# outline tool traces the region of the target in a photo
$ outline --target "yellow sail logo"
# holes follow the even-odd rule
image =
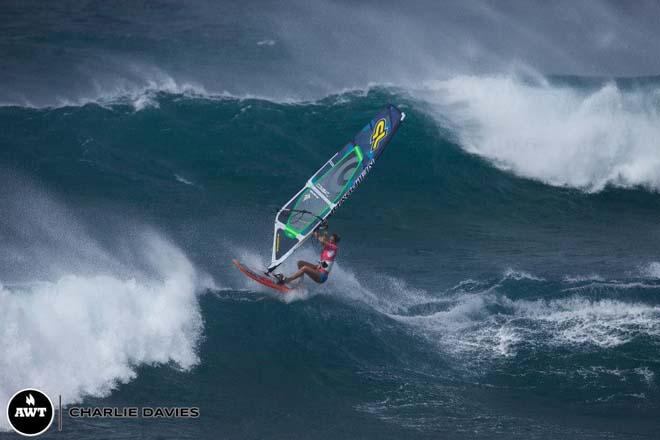
[[[371,138],[371,147],[372,151],[377,150],[380,142],[387,134],[386,121],[383,117],[382,119],[378,120],[374,127],[373,132]]]

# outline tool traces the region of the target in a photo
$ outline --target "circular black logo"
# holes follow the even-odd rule
[[[26,436],[36,436],[44,432],[49,428],[53,421],[54,415],[54,407],[49,397],[44,393],[35,389],[24,389],[15,393],[10,400],[7,407],[7,417],[10,424],[15,431],[20,434]]]

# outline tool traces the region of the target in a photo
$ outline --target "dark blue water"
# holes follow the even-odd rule
[[[1,52],[12,61],[1,73],[0,141],[0,405],[19,388],[37,387],[73,406],[198,406],[202,415],[196,420],[104,420],[63,418],[66,438],[567,438],[656,438],[660,433],[660,261],[658,125],[658,81],[531,75],[456,75],[426,84],[368,87],[328,94],[308,84],[335,86],[300,65],[300,96],[290,95],[296,80],[278,82],[287,99],[238,97],[242,92],[264,95],[254,84],[280,74],[298,55],[273,28],[263,31],[270,9],[231,6],[225,15],[203,14],[202,2],[190,9],[167,3],[140,3],[139,12],[110,10],[96,3],[71,2],[28,18],[35,5],[17,4],[5,10]],[[314,171],[388,102],[397,104],[408,116],[370,176],[331,220],[330,228],[342,235],[341,254],[328,282],[320,287],[309,282],[289,297],[279,296],[247,280],[230,264],[233,257],[255,266],[269,263],[273,215]],[[226,84],[245,73],[244,90],[207,81],[216,70]],[[308,243],[292,258],[316,259],[318,248]],[[248,76],[264,51],[268,75]],[[126,73],[128,58],[142,61],[133,78]],[[192,81],[186,64],[199,63],[201,73]],[[169,34],[156,25],[177,16]],[[239,25],[230,19],[237,15],[253,17]],[[296,261],[288,261],[282,269],[292,271]]]

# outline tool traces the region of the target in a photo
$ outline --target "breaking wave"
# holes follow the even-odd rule
[[[2,251],[4,285],[0,282],[0,372],[0,401],[6,402],[16,390],[28,387],[39,388],[51,396],[61,395],[64,404],[80,401],[86,396],[106,396],[119,385],[135,378],[140,365],[164,364],[187,370],[199,363],[197,348],[204,326],[196,294],[214,285],[210,278],[197,270],[182,251],[157,232],[146,228],[127,237],[132,244],[120,252],[109,251],[85,232],[68,210],[44,194],[23,186],[22,194],[2,195],[3,203],[13,214],[3,219],[3,227],[15,230],[20,243],[9,244]],[[7,429],[6,420],[1,418],[0,428]],[[4,178],[5,190],[13,186]],[[20,223],[11,225],[14,214]],[[56,269],[39,266],[52,264]],[[21,266],[21,271],[10,269]]]
[[[448,80],[429,82],[424,90],[418,94],[433,105],[435,115],[443,125],[449,124],[465,150],[486,159],[499,168],[555,186],[564,186],[599,192],[608,185],[627,188],[642,186],[656,191],[660,190],[660,152],[657,141],[660,137],[660,87],[652,84],[624,87],[613,81],[594,87],[582,87],[553,83],[542,77],[523,79],[514,75],[489,77],[457,76]]]

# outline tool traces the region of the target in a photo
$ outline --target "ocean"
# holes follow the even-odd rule
[[[53,426],[43,438],[179,438],[266,439],[409,438],[640,439],[660,436],[660,225],[660,149],[660,77],[625,78],[578,75],[543,75],[527,71],[452,75],[411,83],[333,84],[306,70],[298,88],[283,60],[294,59],[283,40],[250,22],[243,29],[228,17],[252,6],[231,6],[226,14],[188,17],[182,3],[146,2],[107,11],[101,2],[69,2],[32,16],[38,5],[27,2],[6,7],[0,53],[12,60],[0,75],[0,406],[21,388],[35,387],[64,402],[62,434]],[[396,104],[408,116],[368,177],[330,220],[330,230],[343,236],[339,256],[328,282],[320,286],[306,280],[301,289],[284,297],[245,278],[231,263],[232,257],[256,267],[269,264],[275,212],[386,103]],[[198,419],[101,419],[70,417],[65,408],[74,407],[199,407]],[[294,270],[297,259],[316,260],[320,249],[309,242],[281,267],[286,274]],[[215,70],[225,83],[245,73],[243,86],[220,87],[208,80]],[[202,70],[196,81],[172,66],[186,62]],[[277,90],[260,80],[287,71]],[[226,41],[215,54],[207,44],[220,34]],[[252,72],[264,52],[268,56],[264,72]],[[3,416],[0,437],[15,438]],[[127,68],[118,53],[141,59]],[[172,14],[176,17],[169,31],[158,26]]]

